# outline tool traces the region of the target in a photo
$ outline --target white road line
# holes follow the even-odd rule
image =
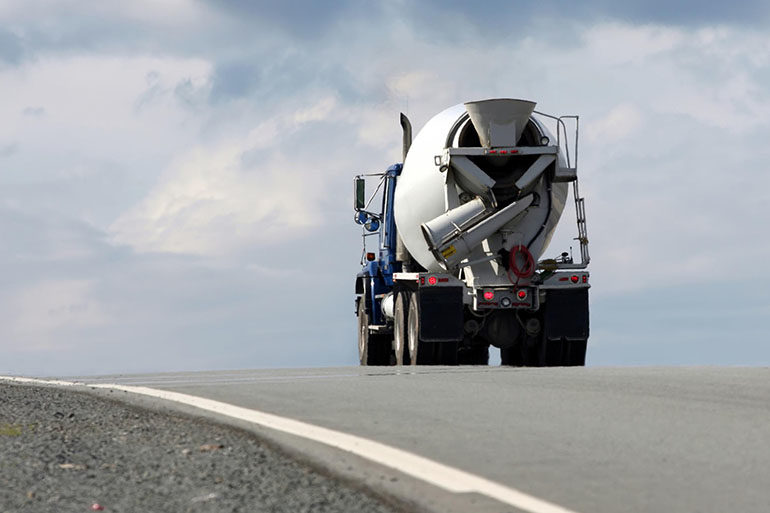
[[[63,386],[82,386],[123,391],[187,405],[321,443],[356,455],[409,475],[415,478],[454,493],[478,493],[531,513],[572,513],[576,512],[490,480],[375,441],[279,416],[191,395],[137,386],[128,386],[113,384],[97,384],[28,378],[0,376],[0,380],[33,384]]]

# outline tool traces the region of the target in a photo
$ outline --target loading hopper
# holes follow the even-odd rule
[[[516,146],[537,103],[531,101],[514,99],[491,99],[487,100],[469,102],[464,104],[474,127],[479,135],[482,145],[487,148]]]

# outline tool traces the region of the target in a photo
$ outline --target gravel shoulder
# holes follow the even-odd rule
[[[0,384],[0,512],[60,513],[97,511],[114,512],[293,512],[364,512],[391,513],[403,510],[387,504],[347,483],[340,482],[288,457],[253,435],[234,428],[179,414],[149,411],[86,393],[58,388]]]

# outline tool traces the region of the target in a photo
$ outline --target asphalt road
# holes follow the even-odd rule
[[[138,385],[190,394],[275,414],[375,440],[484,477],[573,510],[583,512],[722,511],[767,512],[770,508],[770,368],[582,368],[526,369],[463,367],[459,368],[354,368],[221,372],[80,378],[87,382]],[[479,511],[513,511],[510,507],[500,509],[479,502]],[[410,484],[410,493],[423,494],[419,485]]]

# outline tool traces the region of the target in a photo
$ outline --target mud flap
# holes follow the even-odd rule
[[[545,336],[546,340],[587,340],[589,336],[589,321],[588,288],[572,290],[548,290],[547,299],[543,306],[544,312]]]
[[[419,339],[426,342],[455,342],[463,340],[463,287],[437,287],[433,288],[421,287],[418,292],[420,318],[419,327]]]

